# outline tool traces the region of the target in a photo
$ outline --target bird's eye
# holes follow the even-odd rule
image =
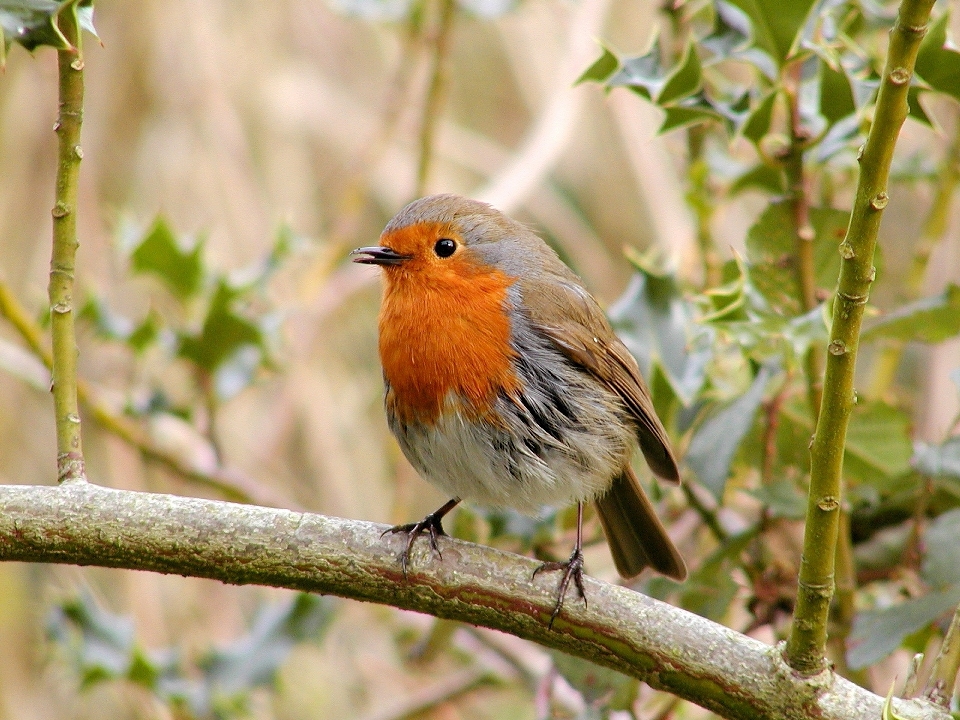
[[[455,253],[457,246],[456,242],[454,240],[447,238],[441,238],[436,243],[434,247],[434,251],[437,256],[441,258],[448,258]]]

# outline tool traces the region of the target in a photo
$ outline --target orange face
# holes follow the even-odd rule
[[[355,250],[358,262],[382,265],[387,280],[379,324],[379,346],[384,375],[390,387],[386,405],[401,421],[433,424],[450,401],[460,404],[457,409],[474,419],[486,416],[500,391],[513,395],[520,385],[510,363],[515,354],[510,344],[511,331],[507,292],[514,279],[493,267],[482,263],[478,255],[464,244],[462,236],[452,224],[421,222],[383,234],[380,247]]]

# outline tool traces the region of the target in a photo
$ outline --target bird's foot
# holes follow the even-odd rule
[[[563,571],[558,590],[557,600],[547,628],[551,629],[562,608],[567,590],[572,580],[586,607],[587,603],[583,582],[583,573],[584,563],[582,551],[578,544],[567,561],[559,562],[545,562],[533,572],[534,579],[541,571],[552,571],[559,570]]]
[[[422,520],[418,522],[405,524],[392,527],[383,532],[380,537],[395,533],[406,533],[408,537],[406,544],[399,557],[404,577],[406,577],[408,569],[412,547],[416,539],[423,534],[427,532],[431,548],[442,561],[442,554],[438,546],[437,537],[446,535],[441,522],[445,512],[438,511],[428,515]]]

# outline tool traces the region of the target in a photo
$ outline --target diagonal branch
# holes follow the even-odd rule
[[[550,631],[546,626],[555,601],[555,578],[531,579],[535,560],[444,537],[442,562],[418,543],[409,577],[405,581],[396,558],[404,539],[380,539],[383,526],[304,513],[165,495],[113,490],[86,483],[69,482],[59,487],[0,486],[0,560],[73,564],[145,570],[214,579],[233,584],[262,584],[380,603],[501,630],[618,670],[731,718],[811,718],[856,720],[879,717],[883,699],[827,671],[804,680],[785,666],[780,651],[713,622],[624,588],[586,578],[589,607],[570,601]],[[947,712],[923,700],[895,701],[899,717],[950,720]]]

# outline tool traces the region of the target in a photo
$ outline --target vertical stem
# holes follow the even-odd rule
[[[958,673],[960,669],[960,606],[954,613],[950,626],[944,638],[938,655],[934,662],[924,695],[928,699],[944,708],[949,709],[950,701],[953,695]]]
[[[798,61],[787,67],[784,85],[788,106],[790,145],[784,159],[788,190],[793,210],[797,265],[797,277],[800,294],[799,300],[805,313],[817,307],[815,255],[814,250],[815,231],[810,221],[810,196],[809,181],[804,164],[804,154],[810,133],[802,125],[799,103],[799,87],[802,64]],[[815,422],[820,409],[822,394],[822,364],[819,347],[810,346],[804,359],[809,402]]]
[[[811,476],[796,610],[786,650],[786,660],[799,673],[810,676],[825,669],[824,649],[826,644],[828,611],[834,588],[834,573],[842,494],[841,475],[848,420],[855,401],[853,379],[863,312],[875,274],[873,260],[882,212],[888,203],[887,182],[897,137],[908,112],[907,95],[920,42],[924,36],[934,0],[903,0],[896,24],[891,31],[889,51],[876,104],[874,120],[862,152],[860,177],[846,237],[841,245],[842,259],[838,291],[835,298],[822,404],[811,451]]]
[[[424,102],[420,139],[420,150],[417,173],[415,193],[417,197],[425,195],[429,172],[433,156],[436,130],[447,82],[447,61],[455,9],[455,0],[439,0],[439,15],[435,29],[433,63],[430,82]]]
[[[80,138],[82,120],[84,84],[80,29],[74,2],[62,9],[57,18],[58,26],[72,48],[58,51],[59,85],[59,116],[55,128],[59,143],[53,222],[53,242],[49,286],[53,359],[52,382],[57,440],[57,465],[59,481],[85,480],[77,392],[77,348],[75,335],[73,290],[76,252],[78,247],[76,224],[79,167],[82,157]]]

